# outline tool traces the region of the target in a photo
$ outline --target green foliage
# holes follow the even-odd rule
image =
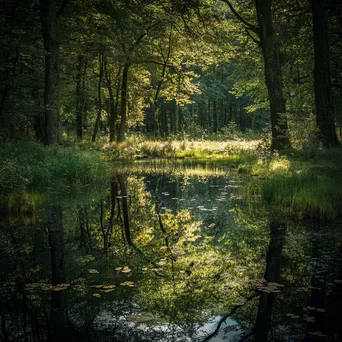
[[[105,161],[99,153],[91,152],[87,152],[59,146],[49,147],[45,147],[37,143],[29,141],[22,142],[10,143],[1,146],[0,155],[0,174],[1,178],[0,189],[1,196],[4,201],[14,194],[25,194],[26,191],[33,191],[45,189],[56,192],[64,191],[72,187],[83,186],[87,186],[93,183],[101,182],[105,180],[107,175],[107,169]]]

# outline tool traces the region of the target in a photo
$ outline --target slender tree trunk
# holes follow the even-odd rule
[[[123,141],[124,142],[127,123],[127,107],[128,85],[128,77],[130,65],[129,63],[125,63],[123,69],[122,79],[121,90],[121,102],[120,111],[121,119],[117,138],[117,142],[119,143]]]
[[[84,95],[82,91],[82,70],[84,62],[84,56],[80,55],[77,57],[76,78],[76,123],[77,139],[82,141],[83,137],[83,115],[84,99]]]
[[[112,84],[112,79],[109,70],[106,70],[107,88],[109,93],[110,101],[110,107],[109,128],[109,141],[112,142],[114,141],[116,134],[116,124],[118,116],[118,106],[119,96],[120,82],[117,82],[116,89],[116,96],[114,96],[114,94]],[[121,73],[121,67],[119,67],[117,74],[117,80],[119,80]]]
[[[174,134],[178,133],[179,127],[179,107],[177,101],[178,100],[174,100],[173,105],[173,111],[172,120],[173,118],[172,130],[173,134]]]
[[[56,6],[55,0],[40,0],[40,15],[45,53],[45,81],[44,100],[45,122],[45,145],[51,145],[58,142],[59,127],[59,75],[60,71],[59,58],[59,44],[57,40],[57,29]]]
[[[39,98],[38,89],[34,87],[33,89],[32,87],[32,99],[34,103],[35,107],[35,111],[37,112],[34,117],[34,128],[36,136],[36,140],[39,142],[43,143],[44,142],[45,126],[45,120],[44,113],[41,109]]]
[[[217,106],[217,102],[215,101],[213,101],[213,127],[214,133],[217,133],[218,131],[218,123]]]
[[[207,127],[209,131],[211,128],[211,104],[209,99],[208,103],[207,112]]]
[[[272,150],[279,150],[283,149],[289,145],[289,140],[287,134],[288,128],[286,114],[286,102],[283,94],[282,75],[280,57],[280,50],[279,43],[273,24],[271,4],[271,0],[255,0],[258,22],[261,45],[264,59],[265,75],[266,84],[268,91],[268,95],[270,104],[272,133]]]
[[[335,114],[332,90],[330,70],[329,59],[328,17],[328,0],[312,0],[313,27],[314,37],[314,62],[314,80],[315,94],[316,116],[316,121],[319,132],[319,138],[326,147],[339,145],[336,133],[334,118]]]
[[[128,178],[121,174],[117,175],[118,182],[120,186],[120,194],[122,198],[122,205],[123,219],[125,236],[127,241],[127,245],[132,246],[133,244],[131,239],[130,226],[129,215],[129,211],[127,197],[128,197],[127,192],[127,188],[126,183]]]
[[[97,117],[95,123],[94,129],[92,137],[92,142],[95,142],[100,124],[101,117],[102,111],[102,98],[101,93],[102,87],[102,83],[104,71],[104,58],[103,54],[100,54],[99,57],[99,71],[98,90],[98,112]]]

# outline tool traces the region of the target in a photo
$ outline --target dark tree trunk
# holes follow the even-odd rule
[[[114,93],[112,85],[112,79],[110,73],[110,72],[107,68],[106,73],[107,86],[108,90],[110,99],[110,107],[109,128],[109,141],[112,142],[114,141],[116,134],[116,125],[118,117],[118,105],[119,97],[120,85],[120,81],[117,82],[116,89],[116,96],[114,96]],[[121,73],[121,66],[118,70],[117,75],[117,80],[119,80]]]
[[[178,133],[179,127],[179,107],[176,99],[175,101],[174,99],[173,103],[173,107],[172,124],[172,133],[174,134]]]
[[[207,127],[209,131],[211,128],[211,105],[210,101],[208,101],[207,114]]]
[[[52,283],[53,287],[59,284],[66,283],[66,277],[64,255],[64,230],[62,220],[62,211],[60,206],[56,206],[51,209],[49,228],[49,232],[48,236],[49,240],[49,246],[51,254]],[[51,298],[51,327],[49,340],[54,341],[60,341],[64,340],[66,332],[68,318],[67,314],[66,305],[65,290],[60,291],[52,291]]]
[[[285,233],[286,231],[284,225],[280,225],[276,222],[271,222],[270,227],[270,241],[267,253],[266,266],[266,270],[264,278],[268,282],[273,282],[278,283],[280,279],[282,260],[282,253],[285,242]],[[256,322],[254,329],[255,341],[267,341],[268,334],[271,324],[271,319],[272,311],[276,297],[276,293],[267,293],[263,292],[260,297]]]
[[[34,103],[36,112],[37,112],[34,117],[34,128],[36,136],[36,140],[39,142],[43,143],[44,141],[45,127],[45,120],[44,113],[41,109],[40,103],[39,102],[39,98],[38,89],[36,88],[32,88],[32,99]]]
[[[124,142],[127,123],[127,107],[128,85],[128,77],[130,65],[129,63],[125,63],[124,65],[122,77],[121,92],[121,99],[120,114],[121,118],[120,123],[117,139],[118,144],[119,143],[123,141]]]
[[[133,246],[133,244],[131,238],[130,228],[128,204],[127,197],[128,199],[126,181],[127,183],[127,177],[121,174],[117,175],[118,182],[120,186],[120,194],[122,198],[122,208],[123,216],[124,230],[126,239],[129,246]]]
[[[92,142],[95,142],[100,124],[101,117],[102,111],[102,98],[101,93],[103,76],[104,72],[104,58],[102,54],[100,54],[99,57],[99,70],[98,91],[98,112],[97,117],[95,123],[94,129],[92,137]]]
[[[218,122],[217,107],[217,103],[215,100],[213,103],[213,127],[214,133],[217,133],[218,131]]]
[[[44,100],[45,122],[45,145],[51,145],[58,142],[59,126],[59,72],[60,67],[59,62],[59,44],[57,40],[57,29],[56,6],[55,0],[40,0],[40,15],[45,53],[45,79]]]
[[[315,95],[316,117],[316,121],[319,132],[319,138],[326,147],[339,145],[335,128],[334,116],[335,114],[332,90],[329,60],[328,20],[328,0],[311,0],[312,7],[314,40],[314,79]]]
[[[280,57],[280,50],[279,43],[273,24],[271,4],[271,0],[255,0],[258,21],[260,40],[264,59],[265,75],[266,87],[267,85],[271,114],[272,140],[271,150],[279,150],[283,149],[289,145],[289,140],[287,134],[288,129],[286,116],[286,106],[283,94],[282,75]]]
[[[77,139],[82,141],[83,137],[83,114],[84,100],[84,96],[82,86],[82,76],[83,72],[84,56],[80,55],[77,57],[76,76],[76,125]]]

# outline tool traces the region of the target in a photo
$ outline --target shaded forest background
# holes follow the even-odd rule
[[[110,142],[123,141],[127,132],[141,132],[151,137],[184,136],[199,138],[239,135],[256,138],[259,132],[272,132],[272,147],[279,150],[290,145],[321,142],[326,146],[336,146],[342,131],[342,7],[340,0],[273,0],[216,1],[206,0],[179,1],[175,0],[117,0],[86,1],[80,0],[3,0],[0,5],[1,36],[0,41],[0,136],[3,141],[31,136],[47,145],[58,143],[67,137],[94,141],[107,136]]]

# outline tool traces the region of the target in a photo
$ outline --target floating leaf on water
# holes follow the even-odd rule
[[[132,315],[128,317],[128,319],[137,323],[146,323],[154,319],[153,316],[147,315]]]
[[[308,334],[321,337],[325,337],[326,335],[319,331],[314,331],[316,332],[309,332]]]
[[[67,289],[64,287],[53,286],[51,290],[56,292],[59,291],[63,291]]]
[[[41,288],[42,291],[49,291],[53,289],[53,286],[49,286]]]
[[[315,317],[309,316],[305,318],[304,319],[304,320],[310,323],[315,323],[316,322]]]
[[[269,282],[268,284],[269,286],[282,287],[285,285],[274,282]]]
[[[130,273],[132,270],[126,266],[125,266],[123,270],[120,272],[125,273]]]
[[[242,306],[246,303],[244,302],[237,302],[232,304],[235,306]]]
[[[121,271],[123,273],[128,273],[132,271],[128,266],[122,266],[120,267],[116,267],[115,270],[117,271]]]
[[[78,278],[74,281],[77,282],[81,282],[86,281],[86,278]]]
[[[225,333],[226,333],[237,330],[238,325],[229,325],[227,326],[223,329]]]
[[[88,273],[93,274],[97,274],[100,272],[98,270],[94,269],[88,269]]]
[[[291,318],[296,319],[300,317],[300,316],[292,314],[293,313],[287,313],[286,315]]]
[[[102,296],[98,293],[94,293],[93,296],[94,297],[99,298]]]
[[[321,290],[323,289],[318,287],[312,286],[307,287],[312,290]]]
[[[134,282],[128,281],[124,282],[119,284],[122,286],[128,286],[133,287],[134,286]]]

